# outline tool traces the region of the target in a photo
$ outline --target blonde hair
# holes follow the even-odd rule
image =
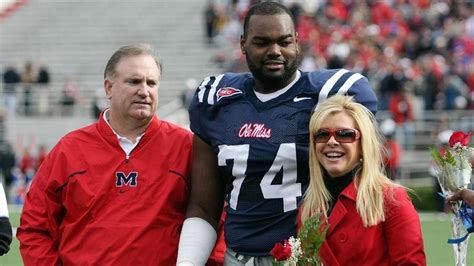
[[[373,114],[361,104],[355,102],[351,96],[335,95],[320,104],[312,115],[309,123],[310,136],[313,136],[316,131],[319,130],[323,122],[330,116],[342,112],[353,118],[357,128],[361,134],[360,143],[362,158],[363,158],[361,166],[355,173],[354,180],[357,190],[356,209],[366,227],[375,225],[385,220],[384,203],[384,194],[390,191],[387,187],[398,186],[387,177],[384,172],[382,157],[383,145],[383,138],[378,129],[377,122]],[[313,213],[321,212],[326,220],[330,202],[338,199],[331,199],[331,195],[325,186],[323,179],[324,171],[317,158],[315,150],[315,144],[312,137],[310,137],[310,149],[309,153],[310,177],[309,186],[304,196],[302,214],[302,220],[304,221],[310,217]]]

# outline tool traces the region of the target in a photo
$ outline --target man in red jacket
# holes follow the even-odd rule
[[[111,106],[100,115],[98,122],[70,133],[61,139],[48,155],[37,172],[26,198],[17,235],[19,242],[24,265],[175,265],[178,243],[189,196],[192,136],[190,132],[170,123],[158,119],[156,115],[161,66],[149,45],[129,45],[121,48],[112,55],[107,64],[104,77],[104,87]]]

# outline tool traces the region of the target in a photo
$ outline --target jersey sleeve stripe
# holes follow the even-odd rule
[[[203,103],[204,95],[206,90],[206,86],[207,86],[211,79],[211,77],[206,77],[202,82],[198,88],[199,92],[198,93],[198,97],[199,103]]]
[[[314,108],[313,111],[317,109],[320,103],[321,103],[326,100],[329,93],[332,89],[338,80],[345,74],[349,72],[349,71],[345,69],[341,69],[338,71],[330,78],[325,82],[319,94],[318,101],[318,102]]]
[[[319,94],[318,102],[322,102],[322,101],[326,100],[329,93],[336,83],[345,73],[349,72],[348,70],[344,69],[340,69],[340,70],[336,72],[333,76],[326,81],[321,90]]]
[[[223,78],[224,74],[220,74],[222,75],[217,76],[215,80],[211,86],[208,97],[208,103],[209,105],[213,105],[214,103],[214,98],[216,93],[216,89],[218,85],[222,78]]]
[[[354,73],[356,74],[351,75],[341,87],[336,94],[345,95],[350,88],[354,85],[354,83],[364,77],[364,76],[359,73]]]

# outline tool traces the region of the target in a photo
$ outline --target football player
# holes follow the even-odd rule
[[[221,214],[224,198],[226,203],[225,237],[227,247],[224,265],[245,265],[249,263],[256,265],[271,265],[273,260],[269,253],[275,244],[296,235],[296,220],[299,204],[308,184],[308,153],[309,133],[308,126],[310,114],[318,103],[335,94],[352,95],[358,101],[376,113],[377,99],[367,79],[360,74],[343,69],[325,70],[307,73],[297,70],[299,51],[294,18],[285,6],[275,2],[262,2],[251,7],[246,16],[240,45],[251,73],[227,73],[205,78],[198,88],[189,109],[191,129],[194,133],[193,146],[192,188],[190,202],[181,237],[177,265],[203,265],[214,244],[219,218]]]

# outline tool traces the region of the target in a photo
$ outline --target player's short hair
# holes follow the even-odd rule
[[[292,12],[284,5],[276,2],[260,2],[250,7],[248,11],[244,20],[243,31],[243,35],[246,36],[247,31],[250,19],[253,15],[271,15],[288,14],[292,20],[294,26],[295,24],[296,26],[296,21],[294,16]]]
[[[149,44],[131,44],[133,45],[128,45],[120,47],[117,51],[115,51],[108,61],[104,73],[104,79],[114,79],[116,74],[116,67],[122,58],[129,56],[148,55],[153,57],[157,65],[161,76],[162,70],[162,66],[160,60],[157,55],[153,47]]]

